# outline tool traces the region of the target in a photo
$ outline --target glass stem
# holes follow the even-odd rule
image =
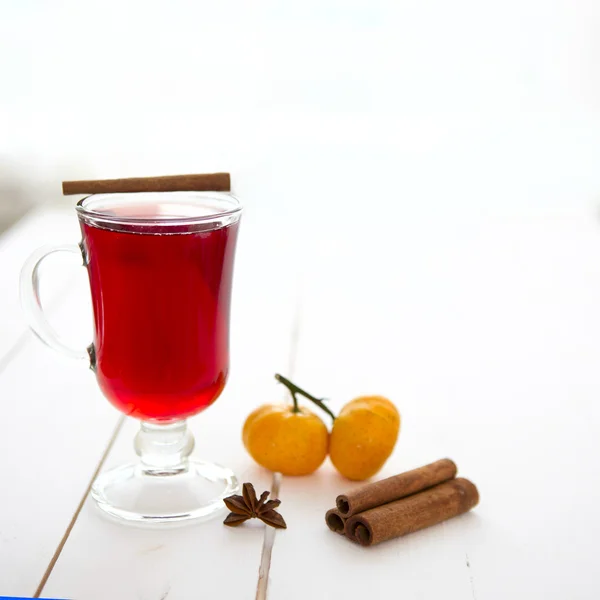
[[[173,475],[187,471],[188,467],[188,458],[194,447],[194,437],[188,429],[186,420],[184,420],[162,424],[142,421],[140,429],[135,438],[135,449],[141,461],[141,469],[145,475]]]

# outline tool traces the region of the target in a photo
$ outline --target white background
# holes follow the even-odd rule
[[[0,0],[0,179],[16,181],[28,202],[58,197],[61,179],[230,170],[238,181],[259,180],[265,195],[248,199],[254,207],[279,194],[268,207],[269,214],[307,215],[318,207],[329,216],[340,209],[359,211],[369,207],[426,215],[565,214],[586,211],[597,201],[600,148],[600,7],[594,0],[422,1],[307,1],[133,2],[89,1],[45,2]]]

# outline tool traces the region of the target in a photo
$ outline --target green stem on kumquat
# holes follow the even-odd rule
[[[293,412],[299,412],[296,394],[299,394],[311,401],[323,410],[334,420],[337,419],[335,415],[325,404],[322,399],[317,398],[299,387],[288,379],[279,374],[275,374],[275,379],[287,387],[293,397],[294,407]]]

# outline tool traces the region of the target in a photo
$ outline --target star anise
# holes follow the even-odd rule
[[[256,493],[254,487],[251,483],[243,483],[242,495],[233,495],[224,499],[224,503],[231,512],[224,521],[224,524],[230,526],[237,526],[249,519],[254,518],[258,518],[268,525],[277,528],[287,528],[286,524],[282,516],[275,509],[282,503],[278,499],[266,501],[270,492],[266,491],[261,494],[260,499],[257,499]]]

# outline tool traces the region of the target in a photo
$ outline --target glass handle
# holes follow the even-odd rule
[[[20,301],[30,327],[40,340],[52,348],[71,358],[88,360],[93,368],[93,344],[85,349],[79,349],[73,348],[61,340],[60,336],[52,327],[46,318],[41,304],[39,292],[39,268],[44,259],[57,252],[66,252],[78,255],[81,260],[83,254],[81,248],[75,244],[63,244],[65,245],[44,246],[35,251],[26,261],[21,271],[20,280]]]

